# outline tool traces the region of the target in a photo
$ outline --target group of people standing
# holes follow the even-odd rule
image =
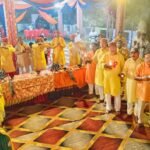
[[[52,48],[53,50],[53,63],[57,63],[63,66],[64,65],[65,65],[64,47],[66,47],[66,45],[65,41],[63,37],[59,36],[59,32],[56,32],[56,35],[54,39],[53,38],[51,42],[44,41],[44,38],[42,37],[37,37],[35,41],[35,43],[26,44],[21,37],[18,38],[17,43],[14,48],[11,44],[10,45],[7,38],[2,39],[2,43],[0,47],[0,66],[5,72],[11,76],[12,76],[18,72],[19,74],[33,72],[31,71],[36,71],[38,72],[42,70],[45,70],[47,66],[47,54]]]
[[[102,102],[106,103],[106,113],[110,113],[113,109],[112,104],[112,97],[114,97],[114,109],[118,115],[120,114],[121,106],[121,96],[124,92],[125,97],[127,100],[127,114],[130,115],[134,114],[136,117],[139,124],[143,124],[143,116],[145,105],[146,103],[150,104],[150,49],[146,48],[143,52],[143,55],[140,55],[140,47],[134,45],[129,51],[126,46],[126,42],[123,37],[121,38],[117,37],[114,41],[108,43],[107,39],[103,38],[100,39],[100,48],[97,49],[97,44],[92,42],[91,50],[93,51],[88,52],[85,58],[86,65],[87,67],[86,78],[89,88],[89,95],[93,95],[95,90],[95,95],[99,95],[99,99],[98,103],[102,103]]]
[[[114,97],[114,109],[118,115],[121,109],[121,95],[123,92],[127,101],[127,115],[132,115],[133,114],[138,117],[138,123],[141,124],[142,122],[142,116],[144,112],[145,104],[150,102],[150,49],[146,48],[142,51],[142,56],[140,51],[139,41],[134,42],[133,46],[130,50],[126,47],[127,43],[124,37],[118,35],[115,40],[109,43],[106,38],[100,38],[98,43],[91,43],[88,52],[86,45],[83,41],[71,41],[68,45],[70,60],[69,66],[82,65],[86,66],[86,76],[85,78],[89,88],[89,95],[93,95],[95,90],[95,95],[99,95],[99,99],[98,103],[105,102],[106,104],[106,113],[110,113],[113,109],[112,104],[112,97]],[[59,32],[56,32],[56,37],[50,42],[44,41],[43,37],[38,37],[35,42],[28,45],[19,36],[18,41],[15,47],[9,44],[7,38],[3,39],[2,45],[0,47],[0,67],[7,73],[12,77],[16,71],[19,70],[19,73],[34,71],[38,72],[46,69],[47,65],[46,58],[47,52],[53,49],[52,59],[53,64],[58,64],[63,67],[66,63],[65,58],[64,49],[66,45],[64,38],[59,35]]]

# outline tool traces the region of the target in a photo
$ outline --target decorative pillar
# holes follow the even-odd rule
[[[4,6],[5,17],[6,27],[6,32],[7,32],[6,34],[10,43],[13,45],[15,45],[17,41],[17,33],[16,22],[15,9],[14,4],[14,0],[3,0]]]
[[[63,23],[63,17],[62,10],[60,9],[58,9],[58,27],[59,31],[63,34],[64,30]]]
[[[123,32],[124,30],[124,24],[125,14],[126,4],[126,0],[117,0],[117,5],[116,20],[116,35],[118,35],[118,32],[121,32],[119,31]]]
[[[79,4],[79,3],[78,1],[76,5],[77,19],[77,29],[78,29],[80,33],[82,33],[83,25],[83,14],[82,9]]]

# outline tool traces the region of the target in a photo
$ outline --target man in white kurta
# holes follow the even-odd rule
[[[137,106],[136,89],[136,85],[137,83],[135,79],[134,81],[136,68],[141,62],[142,64],[142,59],[139,58],[139,52],[137,48],[132,48],[130,52],[131,58],[128,59],[125,63],[124,67],[123,72],[126,78],[126,86],[127,102],[127,113],[128,115],[132,115],[133,111],[133,106],[134,108],[134,115],[137,116],[138,114]],[[135,104],[135,108],[134,106]]]

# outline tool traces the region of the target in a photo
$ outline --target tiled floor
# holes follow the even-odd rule
[[[71,149],[78,150],[88,149],[93,150],[144,150],[150,150],[150,127],[147,122],[144,127],[137,127],[137,126],[133,118],[126,115],[126,103],[122,101],[122,113],[118,116],[114,113],[109,114],[105,114],[105,108],[103,103],[97,104],[95,97],[91,98],[86,97],[82,96],[83,97],[63,97],[53,102],[47,102],[43,104],[37,104],[24,106],[20,106],[14,109],[7,109],[7,118],[5,122],[5,125],[8,130],[8,132],[14,143],[16,150],[51,150],[49,149],[58,150],[67,150]],[[150,119],[148,112],[145,120]]]

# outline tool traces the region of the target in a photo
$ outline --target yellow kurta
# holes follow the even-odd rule
[[[95,84],[100,86],[104,86],[104,69],[102,65],[102,62],[101,62],[104,55],[108,52],[108,48],[104,49],[98,49],[95,53],[93,59],[95,61],[96,65],[95,80]]]
[[[70,42],[68,45],[68,46],[70,53],[70,58],[69,56],[70,60],[70,66],[72,66],[80,64],[81,63],[80,59],[81,61],[80,57],[79,52],[77,48],[74,43]]]
[[[121,94],[121,86],[119,74],[121,73],[124,65],[124,60],[123,56],[119,53],[118,53],[115,55],[111,55],[110,52],[106,54],[105,54],[102,60],[104,66],[104,64],[109,64],[111,62],[113,64],[114,64],[112,68],[113,69],[104,69],[104,93],[107,94],[111,94],[113,96],[119,96],[117,95]]]
[[[121,49],[117,49],[117,52],[120,52],[123,56],[125,61],[126,60],[129,58],[129,53],[127,48],[123,47]]]
[[[0,84],[0,123],[3,122],[5,115],[5,111],[4,106],[5,108],[5,103],[4,98],[2,92],[2,88]]]
[[[57,37],[53,39],[51,43],[51,45],[54,50],[53,57],[53,63],[58,64],[63,66],[63,64],[64,66],[66,62],[65,59],[64,49],[66,46],[65,40],[61,37]]]
[[[32,47],[32,54],[33,60],[34,70],[37,71],[45,70],[46,69],[46,65],[45,52],[45,48],[51,47],[50,46],[50,44],[44,43],[40,44],[34,44]]]
[[[135,79],[134,81],[135,76],[136,68],[141,62],[142,64],[142,60],[139,58],[135,61],[131,58],[129,58],[125,63],[124,67],[123,72],[126,76],[127,80],[126,81],[126,89],[127,99],[128,103],[132,103],[137,101],[136,94],[136,87],[137,83]]]
[[[13,59],[13,52],[16,50],[10,45],[9,45],[5,47],[0,47],[0,57],[1,65],[1,69],[5,69],[3,70],[7,73],[15,72],[16,68],[15,70],[15,67]]]

